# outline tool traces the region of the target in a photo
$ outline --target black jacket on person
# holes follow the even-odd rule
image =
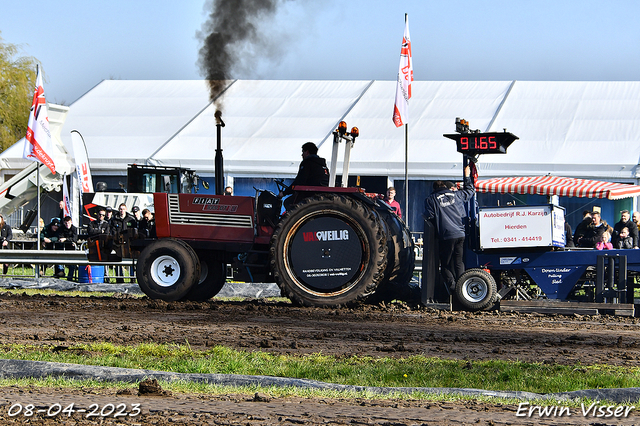
[[[12,239],[12,230],[10,226],[5,222],[1,229],[0,230],[0,248],[2,248],[2,243],[5,241],[11,241]]]
[[[77,228],[73,225],[69,228],[65,227],[64,222],[58,229],[58,239],[66,238],[64,242],[59,241],[56,247],[59,248],[63,248],[68,250],[70,249],[74,249],[74,243],[76,243],[78,239],[78,233]]]
[[[55,245],[58,241],[59,237],[60,226],[58,226],[58,229],[54,231],[52,228],[53,223],[49,223],[48,225],[43,228],[40,234],[40,238],[44,245],[44,249],[54,249]],[[52,242],[48,243],[44,242],[44,238],[47,238]]]
[[[431,220],[436,227],[439,240],[446,240],[465,237],[465,230],[462,218],[466,215],[464,205],[474,194],[475,190],[470,177],[465,177],[463,189],[457,191],[453,191],[448,188],[441,188],[437,190],[425,199],[425,210],[424,215],[427,220]]]
[[[602,236],[607,229],[607,225],[602,221],[599,226],[591,225],[587,228],[586,232],[578,242],[578,247],[593,248],[595,247],[597,243],[601,241]]]
[[[565,243],[565,247],[569,247],[570,248],[575,247],[575,244],[573,239],[571,227],[569,223],[565,221],[565,239],[566,239]]]
[[[110,226],[109,221],[105,220],[97,219],[89,223],[88,230],[88,236],[94,236],[102,234],[106,235],[110,234]]]
[[[574,242],[577,243],[580,237],[584,236],[586,232],[588,227],[592,224],[592,219],[590,216],[585,218],[577,225],[573,237]]]
[[[111,230],[111,234],[115,236],[129,229],[137,229],[137,223],[135,217],[127,213],[126,213],[124,218],[121,218],[119,214],[112,217],[110,225]]]
[[[309,155],[303,159],[299,167],[298,173],[291,186],[301,185],[299,186],[323,186],[325,187],[329,185],[329,171],[327,167],[325,159],[316,155]],[[290,187],[283,190],[283,195],[288,195],[293,193],[293,189]]]
[[[156,238],[155,219],[149,220],[143,217],[138,224],[138,233],[146,238]]]
[[[633,240],[631,236],[629,236],[622,238],[619,235],[618,237],[614,243],[612,243],[614,249],[631,249],[634,247],[633,244]]]
[[[617,243],[620,238],[620,233],[625,226],[629,229],[629,235],[632,239],[632,244],[633,244],[631,248],[638,246],[638,240],[639,236],[638,233],[638,229],[634,222],[630,219],[629,221],[625,222],[621,220],[614,225],[614,230],[612,236],[612,243],[614,247],[617,247]]]

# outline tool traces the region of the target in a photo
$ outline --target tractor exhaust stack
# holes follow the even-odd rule
[[[219,110],[217,110],[214,115],[216,119],[217,135],[217,146],[216,150],[214,167],[215,179],[215,195],[223,195],[224,187],[224,166],[222,150],[221,145],[221,128],[225,126],[224,122],[221,118],[222,112]]]

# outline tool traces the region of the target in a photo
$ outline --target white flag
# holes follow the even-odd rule
[[[411,97],[411,84],[413,80],[413,70],[412,61],[411,44],[409,32],[408,15],[405,15],[405,27],[401,50],[400,62],[398,74],[395,100],[393,116],[393,121],[397,128],[408,123],[408,102]]]
[[[82,194],[87,193],[94,193],[93,186],[85,143],[81,134],[76,130],[71,130],[71,138],[76,166],[77,177]]]
[[[63,218],[59,218],[62,219],[67,216],[71,216],[72,218],[72,212],[71,199],[70,201],[68,186],[67,181],[67,177],[63,175],[63,200],[64,204],[63,213]]]
[[[38,68],[34,95],[28,121],[28,127],[25,139],[25,144],[23,154],[23,158],[35,161],[39,161],[44,164],[51,170],[52,174],[56,174],[53,158],[53,145],[50,132],[48,118],[48,111],[42,81],[41,75]]]

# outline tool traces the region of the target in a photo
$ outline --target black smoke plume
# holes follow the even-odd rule
[[[201,31],[197,33],[198,38],[204,43],[200,50],[198,63],[202,74],[209,83],[211,101],[215,101],[218,111],[222,106],[221,94],[226,85],[226,80],[237,78],[233,75],[242,65],[243,55],[247,50],[251,50],[251,46],[263,43],[266,36],[259,33],[259,25],[261,21],[274,15],[278,4],[282,0],[213,0],[206,6],[211,8],[210,14]]]

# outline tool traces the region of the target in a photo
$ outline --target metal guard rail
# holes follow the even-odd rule
[[[90,262],[87,258],[85,251],[70,250],[0,250],[0,264],[8,263],[11,264],[54,264],[77,265],[88,265],[92,264],[107,265],[134,266],[137,260],[133,259],[124,259],[114,262]],[[416,256],[414,272],[422,272],[422,257]]]
[[[124,259],[114,262],[90,262],[87,257],[85,251],[73,250],[0,250],[0,264],[6,263],[13,264],[49,264],[82,265],[88,265],[92,264],[107,265],[132,266],[136,264],[134,259]]]

